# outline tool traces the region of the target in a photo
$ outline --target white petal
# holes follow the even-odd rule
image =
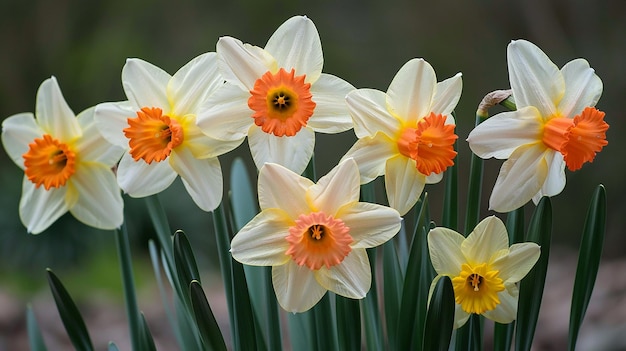
[[[48,134],[62,142],[68,142],[78,137],[82,134],[74,113],[70,108],[65,100],[55,77],[51,77],[41,84],[37,93],[36,108],[35,115],[39,126]]]
[[[336,166],[324,176],[314,185],[310,187],[307,193],[307,197],[318,211],[322,211],[328,215],[335,215],[341,206],[351,203],[358,202],[360,191],[360,179],[357,165],[353,159],[347,159]]]
[[[297,76],[306,74],[305,81],[311,83],[316,82],[321,73],[323,64],[323,57],[321,44],[318,32],[313,22],[305,16],[294,16],[286,21],[275,31],[266,44],[265,48],[276,60],[279,67],[283,67],[288,73],[293,67]]]
[[[506,159],[512,154],[514,150],[523,145],[534,143],[542,139],[543,131],[543,125],[542,118],[538,111],[535,107],[529,106],[515,111],[503,112],[487,119],[472,130],[468,136],[467,140],[472,151],[481,158],[491,158]]]
[[[462,264],[466,263],[466,259],[461,249],[461,245],[465,239],[462,235],[451,229],[441,227],[437,227],[429,231],[427,239],[431,261],[436,272],[440,275],[445,275],[456,276],[460,274]]]
[[[353,128],[353,123],[352,118],[349,113],[345,98],[348,93],[355,88],[347,82],[337,77],[323,73],[318,80],[311,87],[312,99],[316,104],[313,116],[308,120],[307,125],[318,132],[327,133],[339,133]]]
[[[138,110],[144,107],[157,107],[163,109],[164,114],[169,113],[169,103],[166,88],[171,77],[167,72],[152,64],[137,58],[131,58],[126,61],[122,71],[122,81],[124,90],[128,99],[136,110]]]
[[[559,152],[554,151],[550,153],[546,153],[546,161],[548,165],[548,174],[544,183],[540,191],[536,195],[537,198],[535,202],[537,204],[542,196],[554,196],[559,194],[564,189],[566,182],[565,167],[565,163],[563,159],[563,155]]]
[[[216,50],[218,55],[220,72],[228,82],[238,85],[245,91],[253,90],[255,82],[264,74],[269,71],[273,72],[278,70],[275,59],[266,51],[258,47],[247,44],[243,44],[240,40],[230,37],[222,37],[217,41]]]
[[[263,132],[262,129],[256,126],[252,126],[248,133],[248,141],[254,162],[259,170],[265,163],[271,162],[282,165],[298,174],[302,173],[308,164],[313,154],[315,139],[315,135],[312,129],[305,127],[300,130],[295,136],[287,137],[288,136],[278,137],[272,134]]]
[[[231,243],[231,253],[234,259],[244,264],[258,266],[275,266],[284,264],[292,258],[285,254],[289,247],[289,244],[286,239],[289,234],[289,228],[293,222],[285,212],[279,209],[274,208],[265,210],[258,214],[239,231],[234,237]]]
[[[128,100],[122,102],[111,102],[98,104],[95,109],[94,116],[95,122],[98,129],[105,139],[111,143],[125,149],[129,148],[128,140],[122,131],[129,126],[128,121],[129,118],[134,118],[137,116],[136,111]]]
[[[437,83],[431,107],[431,112],[449,117],[460,99],[462,88],[462,73],[457,73],[456,75],[441,82]]]
[[[169,187],[176,178],[177,174],[171,167],[167,161],[147,163],[142,160],[136,161],[131,157],[129,153],[125,153],[120,161],[117,172],[117,178],[119,186],[132,197],[144,197],[158,193]]]
[[[289,312],[297,313],[306,311],[313,307],[323,296],[327,290],[320,285],[316,280],[312,271],[306,266],[299,266],[290,260],[285,265],[275,266],[272,269],[272,280],[277,299],[282,308]]]
[[[342,161],[349,158],[353,158],[357,163],[362,184],[368,183],[384,173],[387,160],[398,154],[396,143],[383,133],[378,133],[373,137],[364,137],[356,142],[341,159]]]
[[[368,257],[365,249],[353,249],[344,259],[340,264],[327,268],[323,266],[314,274],[320,285],[326,289],[345,297],[356,299],[363,299],[371,287],[371,271]]]
[[[413,160],[401,155],[399,155],[388,160],[386,164],[385,179],[385,186],[388,199],[390,206],[398,211],[402,215],[406,214],[415,204],[419,198],[425,186],[425,176],[418,171]]]
[[[259,171],[258,186],[259,205],[262,210],[273,208],[279,208],[288,213],[290,218],[294,220],[298,218],[300,214],[307,214],[311,212],[306,196],[307,189],[315,184],[312,181],[295,173],[280,165],[276,164],[267,164]]]
[[[536,45],[524,40],[517,40],[510,43],[507,50],[507,58],[508,62],[509,78],[515,101],[518,109],[528,106],[535,106],[545,118],[552,116],[557,112],[556,105],[562,98],[565,90],[565,84],[561,73],[556,65]]]
[[[387,91],[388,97],[388,103],[393,109],[395,114],[407,121],[416,121],[428,115],[431,111],[431,107],[437,82],[435,72],[429,63],[422,59],[412,59],[405,64],[398,72],[393,79]]]
[[[199,105],[203,102],[218,88],[224,84],[224,80],[218,72],[217,53],[210,52],[198,56],[177,71],[167,85],[167,93],[171,106],[171,113],[176,116],[180,116],[191,113],[195,113],[199,110]]]
[[[465,324],[468,320],[470,316],[470,314],[464,311],[462,308],[460,304],[455,304],[454,322],[453,329],[457,329],[465,325]]]
[[[440,182],[443,178],[444,172],[442,172],[438,174],[434,172],[427,176],[426,175],[425,183],[428,184],[435,184]]]
[[[76,172],[70,179],[71,185],[69,191],[77,191],[77,202],[70,208],[70,212],[80,221],[90,226],[101,229],[114,229],[120,227],[123,221],[123,202],[120,189],[116,181],[115,176],[111,169],[103,164],[95,163],[86,164],[82,163],[77,166]]]
[[[378,246],[386,242],[399,232],[401,225],[401,217],[397,211],[388,207],[376,204],[361,202],[353,205],[346,206],[340,209],[336,216],[341,219],[350,230],[350,234],[355,242],[350,245],[354,248],[369,248]]]
[[[22,185],[22,195],[19,206],[19,212],[22,223],[26,226],[29,233],[38,234],[45,230],[67,211],[69,207],[65,200],[65,196],[67,192],[67,187],[55,188],[51,188],[47,192],[43,186],[36,188],[34,183],[24,177]]]
[[[504,224],[498,217],[490,216],[481,221],[468,236],[466,240],[462,244],[461,248],[464,255],[469,261],[478,264],[491,262],[492,257],[498,252],[502,250],[508,250],[509,246],[508,236],[506,228]]]
[[[354,131],[358,138],[362,138],[368,136],[374,136],[377,132],[381,132],[385,134],[389,137],[395,137],[401,127],[400,121],[387,110],[386,94],[380,91],[372,89],[359,89],[349,93],[345,99],[354,122]]]
[[[77,152],[80,156],[81,161],[85,162],[88,161],[101,163],[111,168],[118,162],[125,150],[124,148],[110,144],[99,132],[94,117],[94,106],[80,113],[77,117],[77,119],[83,132],[83,136],[77,140],[75,146]]]
[[[516,283],[524,278],[536,263],[540,256],[540,247],[534,243],[529,242],[527,243],[523,243],[513,244],[509,249],[508,255],[502,256],[495,260],[491,265],[492,268],[499,271],[498,277],[502,279],[506,283]]]
[[[565,83],[565,94],[559,104],[558,108],[564,117],[572,118],[582,112],[585,107],[592,107],[596,105],[603,91],[603,85],[601,80],[595,73],[586,60],[582,59],[577,59],[567,63],[561,70]]]
[[[526,204],[542,187],[548,174],[548,165],[546,161],[546,155],[554,151],[545,147],[542,142],[533,144],[523,145],[514,151],[510,157],[502,166],[489,201],[489,209],[503,213],[512,211]]]
[[[189,123],[184,126],[184,147],[189,149],[193,154],[195,158],[211,158],[216,157],[231,151],[240,145],[244,139],[226,140],[219,140],[206,135],[195,125]]]
[[[518,297],[518,289],[514,284],[510,284],[512,285],[507,286],[505,290],[498,293],[498,296],[500,300],[500,304],[498,304],[494,310],[483,313],[485,317],[499,323],[506,324],[510,323],[515,319],[517,315]]]
[[[9,156],[18,167],[24,170],[24,161],[23,156],[29,149],[29,144],[33,142],[35,138],[41,138],[45,132],[38,126],[32,113],[20,113],[6,118],[2,123],[2,141],[4,148]]]
[[[223,187],[222,173],[220,164],[218,158],[196,159],[188,148],[175,148],[169,157],[169,163],[173,170],[181,176],[184,186],[198,207],[205,211],[213,211],[220,203],[222,199]]]
[[[248,106],[247,101],[251,94],[247,91],[242,90],[238,86],[227,83],[212,94],[207,99],[202,105],[199,110],[196,117],[196,124],[206,135],[219,140],[237,140],[242,141],[247,136],[248,130],[254,123],[252,116],[253,112]]]

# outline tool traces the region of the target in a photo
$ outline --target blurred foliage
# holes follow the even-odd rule
[[[604,82],[604,93],[598,105],[607,115],[609,144],[593,163],[574,173],[567,172],[568,183],[563,193],[553,199],[555,219],[554,239],[559,243],[577,246],[587,200],[599,182],[606,186],[608,197],[606,255],[620,255],[626,223],[621,215],[626,209],[622,151],[626,141],[618,135],[626,129],[619,105],[626,90],[626,41],[626,2],[618,0],[585,1],[581,0],[536,0],[509,2],[494,0],[436,1],[397,0],[299,1],[260,1],[248,0],[214,1],[186,0],[177,1],[73,0],[4,0],[0,18],[0,119],[22,112],[34,111],[36,91],[41,82],[52,75],[56,76],[66,99],[76,113],[97,103],[125,99],[120,80],[121,70],[127,57],[139,57],[173,73],[196,55],[214,50],[218,38],[227,34],[261,47],[281,23],[293,15],[305,14],[315,22],[321,37],[325,60],[324,71],[342,77],[357,87],[385,90],[400,66],[413,57],[423,57],[433,65],[440,81],[462,71],[464,83],[463,95],[457,109],[457,133],[463,141],[473,126],[476,107],[485,94],[496,89],[509,88],[506,64],[506,45],[513,39],[524,38],[538,45],[559,67],[574,58],[585,57]],[[16,269],[41,272],[45,266],[73,265],[113,240],[112,232],[102,232],[86,227],[67,215],[40,236],[29,236],[19,221],[18,210],[22,173],[2,151],[0,155],[0,178],[3,194],[0,198],[0,271]],[[215,258],[210,216],[196,208],[178,180],[172,187],[160,195],[173,229],[182,229],[187,233],[202,267]],[[318,135],[316,150],[319,174],[325,174],[356,139],[351,131],[338,135]],[[133,244],[146,249],[146,240],[154,235],[142,200],[126,198],[126,216]],[[502,161],[486,160],[482,216],[488,215],[487,200]],[[470,152],[466,143],[459,142],[460,197],[463,206],[466,190],[463,186],[469,167]],[[227,190],[230,164],[236,155],[251,161],[245,142],[237,151],[220,158]],[[440,208],[437,197],[444,192],[439,184],[431,188],[433,209]],[[433,220],[440,221],[439,213],[433,212]]]

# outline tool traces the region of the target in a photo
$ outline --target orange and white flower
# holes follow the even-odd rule
[[[454,118],[450,115],[460,99],[462,85],[461,74],[437,83],[434,69],[424,59],[413,59],[406,63],[395,76],[386,93],[372,89],[359,89],[348,94],[346,100],[354,122],[354,132],[359,139],[343,158],[354,158],[359,166],[362,183],[367,183],[384,174],[386,191],[390,206],[396,209],[403,215],[409,211],[417,201],[426,184],[438,183],[442,178],[444,170],[452,165],[455,157],[454,143],[458,136],[454,132]]]
[[[313,153],[316,132],[327,133],[338,133],[352,128],[352,123],[344,101],[345,95],[354,88],[342,79],[322,73],[323,59],[321,44],[317,29],[311,20],[301,15],[289,19],[277,29],[263,48],[246,44],[232,37],[223,37],[219,39],[216,50],[219,56],[221,72],[228,84],[210,97],[198,115],[197,123],[204,133],[216,139],[241,142],[247,136],[253,159],[259,170],[267,161],[280,164],[299,174],[305,169]]]
[[[122,71],[122,82],[128,101],[99,104],[96,108],[96,120],[101,133],[112,142],[128,151],[123,155],[118,168],[117,179],[120,187],[132,197],[144,197],[164,191],[180,175],[186,189],[194,201],[202,210],[213,211],[221,201],[223,190],[222,174],[218,156],[237,147],[241,141],[227,142],[211,138],[202,133],[196,125],[196,115],[200,104],[223,85],[223,78],[218,74],[216,53],[205,53],[193,59],[172,76],[154,65],[139,59],[128,59]]]
[[[571,171],[579,170],[584,163],[593,161],[597,152],[607,145],[606,132],[609,126],[604,120],[604,113],[594,108],[602,93],[603,87],[600,79],[585,59],[576,59],[568,63],[560,70],[538,47],[528,41],[519,40],[510,42],[507,50],[509,77],[517,111],[499,113],[477,126],[469,135],[467,140],[473,152],[482,158],[508,159],[503,164],[490,198],[490,209],[500,212],[512,211],[522,206],[532,199],[536,203],[544,196],[555,196],[562,191],[566,183],[565,166]]]
[[[78,220],[93,227],[103,229],[113,229],[119,227],[123,220],[123,201],[112,168],[118,161],[123,150],[108,143],[98,132],[94,122],[94,108],[89,108],[76,116],[64,99],[55,77],[51,77],[42,83],[37,93],[35,117],[32,113],[22,113],[11,116],[2,122],[2,142],[8,155],[26,173],[22,185],[22,195],[19,207],[20,218],[30,233],[37,234],[45,230],[61,216],[68,211]]]
[[[303,312],[314,306],[328,290],[349,298],[361,299],[365,296],[371,286],[371,273],[366,248],[378,246],[390,239],[399,231],[401,219],[397,211],[381,205],[359,202],[360,186],[358,168],[353,160],[345,160],[315,183],[279,165],[270,163],[261,168],[258,183],[259,203],[262,211],[238,232],[231,242],[231,253],[236,260],[244,264],[262,266],[272,266],[272,280],[279,304],[288,312]]]
[[[516,318],[519,292],[516,283],[526,276],[540,257],[540,247],[534,243],[520,243],[509,246],[506,228],[502,221],[495,216],[491,216],[480,222],[466,238],[451,229],[440,227],[434,228],[429,232],[427,240],[432,264],[437,274],[431,285],[430,292],[431,296],[438,279],[447,275],[452,281],[456,303],[454,328],[458,328],[465,324],[471,314],[480,314],[499,323],[510,323]]]

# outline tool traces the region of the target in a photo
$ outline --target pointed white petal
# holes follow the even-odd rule
[[[255,82],[264,74],[269,71],[273,72],[278,70],[275,59],[266,51],[258,47],[247,44],[243,44],[240,40],[230,37],[222,37],[217,41],[216,50],[218,55],[220,72],[224,77],[226,81],[239,86],[246,91],[253,90]]]
[[[114,166],[120,159],[125,150],[124,148],[110,144],[99,132],[94,117],[95,106],[80,113],[77,118],[84,135],[76,141],[75,147],[77,152],[80,156],[81,161],[86,162],[96,162],[104,164],[110,168]]]
[[[385,179],[385,186],[388,199],[390,206],[398,211],[402,215],[406,214],[416,203],[424,188],[425,184],[425,176],[418,171],[413,160],[401,155],[398,155],[388,160],[386,164]]]
[[[546,161],[548,165],[548,174],[544,183],[539,193],[538,192],[539,199],[543,196],[554,196],[559,194],[564,189],[566,182],[565,167],[565,163],[563,159],[563,155],[559,152],[554,151],[552,152],[546,153]]]
[[[288,213],[290,218],[294,220],[298,218],[300,214],[307,214],[312,212],[308,204],[306,197],[306,192],[314,183],[310,180],[297,174],[278,164],[267,164],[259,171],[258,186],[259,205],[262,210],[273,208],[279,208]]]
[[[438,174],[434,172],[427,176],[426,177],[425,183],[428,184],[435,184],[440,182],[443,178],[444,172],[442,172]]]
[[[564,95],[565,89],[565,84],[562,75],[558,68],[541,49],[529,42],[524,40],[517,40],[512,42],[508,45],[507,54],[509,78],[515,101],[518,109],[528,106],[535,106],[545,118],[552,116],[557,112],[556,105]]]
[[[422,59],[412,59],[402,66],[393,79],[387,91],[388,97],[387,101],[397,116],[407,121],[416,121],[428,115],[431,111],[431,107],[437,82],[435,72],[429,63]]]
[[[460,99],[462,88],[462,73],[457,73],[456,75],[441,82],[437,83],[431,107],[431,112],[449,117]]]
[[[349,158],[353,158],[357,163],[362,184],[368,183],[378,177],[384,174],[387,160],[398,154],[396,144],[388,137],[382,133],[378,133],[373,137],[364,137],[358,140],[342,158],[342,161]]]
[[[62,142],[68,142],[78,137],[82,134],[74,113],[70,108],[65,100],[55,77],[51,77],[41,84],[37,93],[35,116],[40,127],[48,134]]]
[[[242,90],[238,86],[227,83],[221,87],[209,97],[201,106],[196,117],[196,124],[206,135],[219,140],[237,140],[242,141],[247,136],[248,130],[254,123],[253,112],[248,106],[247,101],[251,94],[247,91]]]
[[[171,77],[167,72],[152,64],[137,58],[129,58],[126,62],[122,70],[122,82],[125,93],[133,108],[138,110],[144,107],[157,107],[163,109],[164,114],[169,113],[170,106],[168,101],[166,89]]]
[[[350,230],[350,234],[355,242],[351,245],[354,249],[359,248],[369,248],[381,245],[389,240],[399,232],[401,225],[401,217],[397,211],[388,207],[376,204],[362,202],[346,206],[340,209],[335,218],[341,219]]]
[[[504,224],[498,217],[491,216],[482,220],[474,229],[463,242],[461,248],[464,255],[470,262],[483,263],[489,263],[494,255],[501,250],[508,250],[509,246],[508,236],[506,228]]]
[[[580,114],[585,107],[592,107],[596,105],[603,91],[603,85],[601,79],[596,75],[594,70],[589,65],[587,61],[583,59],[577,59],[567,63],[561,70],[565,83],[565,94],[560,102],[558,106],[559,111],[566,117],[572,118],[576,115]]]
[[[120,187],[132,197],[143,197],[156,194],[168,188],[176,178],[177,174],[171,167],[167,161],[147,163],[142,160],[136,161],[131,157],[129,153],[125,153],[122,157],[119,164],[117,172],[117,180]]]
[[[286,264],[272,267],[272,280],[277,299],[282,308],[289,312],[295,313],[300,312],[305,312],[314,306],[323,296],[327,290],[320,285],[316,280],[312,271],[306,266],[299,266],[290,260]]]
[[[285,254],[289,247],[286,237],[289,236],[289,227],[294,224],[286,213],[280,209],[272,208],[263,211],[257,215],[240,230],[234,237],[231,243],[231,253],[234,259],[244,264],[258,266],[276,266],[285,264],[292,258]]]
[[[363,299],[371,287],[371,271],[368,257],[365,249],[353,249],[344,259],[340,264],[327,268],[323,266],[314,274],[319,284],[326,289],[345,297],[356,299]]]
[[[244,139],[226,140],[220,140],[206,135],[192,122],[191,122],[184,125],[184,139],[183,143],[184,147],[189,149],[193,154],[195,158],[211,158],[216,157],[231,151],[240,145]]]
[[[485,317],[499,323],[506,324],[510,323],[515,320],[517,315],[518,297],[518,289],[514,284],[510,284],[504,291],[497,293],[500,300],[500,304],[498,304],[494,310],[483,313]]]
[[[537,109],[532,106],[528,106],[515,111],[503,112],[489,118],[485,121],[474,128],[470,133],[467,140],[472,151],[480,157],[485,159],[493,157],[500,159],[506,159],[512,154],[514,150],[523,145],[541,141],[543,133],[543,125],[542,118]]]
[[[46,229],[65,213],[69,210],[65,200],[65,196],[67,192],[67,187],[53,188],[47,191],[43,186],[36,188],[34,183],[24,177],[22,185],[22,195],[19,206],[19,212],[22,223],[26,226],[29,233],[38,234]]]
[[[297,76],[306,74],[305,82],[313,83],[317,80],[321,73],[323,64],[323,57],[321,44],[318,32],[313,22],[308,18],[304,16],[294,16],[286,21],[275,31],[266,44],[265,49],[268,52],[276,59],[279,67],[283,67],[288,72],[294,67]]]
[[[427,239],[431,261],[436,272],[440,275],[445,275],[456,276],[460,274],[462,264],[466,263],[466,259],[461,248],[462,244],[465,239],[462,235],[453,230],[443,227],[437,227],[429,231]]]
[[[35,138],[41,138],[45,132],[38,126],[32,113],[20,113],[6,118],[2,123],[2,143],[7,153],[16,165],[22,169],[24,169],[24,160],[22,156],[29,150],[29,144],[33,142]]]
[[[307,197],[318,211],[322,211],[328,215],[335,215],[341,206],[348,204],[358,202],[360,191],[360,179],[357,164],[353,159],[347,159],[336,166],[326,175],[319,179],[317,183],[309,188],[307,193]]]
[[[513,244],[509,249],[508,255],[502,256],[495,260],[491,265],[492,268],[499,271],[498,276],[506,283],[516,283],[526,276],[540,257],[540,247],[534,243],[529,242],[527,243],[523,243]]]
[[[358,138],[362,138],[368,136],[374,136],[377,132],[381,132],[385,134],[389,137],[395,137],[401,127],[400,121],[395,117],[391,115],[387,108],[386,94],[380,91],[372,89],[359,89],[349,93],[345,99],[354,122],[354,131]]]
[[[128,100],[122,102],[111,102],[98,104],[95,109],[94,116],[95,122],[99,132],[109,142],[125,149],[129,148],[128,140],[122,131],[129,126],[128,119],[137,117],[136,111]]]
[[[353,86],[347,82],[337,77],[323,73],[318,80],[311,87],[312,99],[316,104],[313,116],[309,120],[307,125],[317,132],[328,133],[339,133],[353,128],[353,122],[348,110],[346,102],[346,96],[349,92],[354,90]]]
[[[218,158],[196,159],[189,149],[183,148],[175,148],[169,157],[169,163],[173,170],[181,176],[184,186],[198,207],[205,211],[213,211],[220,203],[222,199],[223,187],[222,173],[220,164]]]
[[[470,314],[466,312],[462,309],[460,304],[455,304],[454,322],[453,329],[457,329],[465,325],[465,324],[468,320],[470,316]]]
[[[218,73],[217,54],[210,52],[198,56],[177,71],[167,85],[167,95],[169,99],[172,114],[178,116],[197,112],[200,104],[206,100],[214,91],[224,84],[224,78]]]
[[[313,130],[307,127],[302,128],[295,136],[289,137],[276,137],[275,135],[263,132],[261,128],[252,125],[248,133],[248,141],[253,159],[259,170],[267,162],[276,163],[282,165],[298,174],[302,173],[308,164],[313,154],[315,139],[315,135]]]

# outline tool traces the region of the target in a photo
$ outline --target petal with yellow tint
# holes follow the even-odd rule
[[[294,220],[302,214],[306,214],[311,212],[305,195],[308,188],[314,184],[312,181],[297,174],[278,164],[272,164],[270,163],[261,168],[258,179],[258,189],[259,203],[261,210],[273,208],[278,208],[282,209],[288,213],[290,218]]]
[[[126,149],[129,147],[128,140],[122,131],[129,126],[128,119],[137,117],[137,110],[134,109],[129,101],[123,101],[119,102],[110,102],[98,104],[95,108],[94,117],[98,130],[106,140],[115,145]]]
[[[167,95],[170,103],[172,115],[179,116],[197,112],[201,104],[215,91],[224,84],[224,78],[219,75],[217,54],[212,52],[199,55],[186,64],[174,74],[167,84]]]
[[[346,204],[358,202],[360,191],[360,180],[358,168],[356,162],[352,159],[346,159],[333,168],[329,173],[320,178],[317,183],[308,188],[307,197],[311,202],[316,211],[322,211],[337,218],[336,214],[340,207]]]
[[[492,268],[499,271],[499,276],[505,283],[510,282],[514,283],[519,281],[524,278],[540,257],[540,248],[537,244],[528,242],[529,243],[520,243],[511,245],[508,255],[502,256],[490,264]]]
[[[140,59],[134,58],[129,58],[126,62],[122,70],[122,82],[124,90],[128,99],[136,110],[146,107],[158,107],[164,109],[164,113],[168,115],[170,105],[167,96],[166,88],[171,76],[166,72],[160,68],[150,63]]]
[[[458,276],[461,270],[461,266],[466,263],[466,259],[461,249],[461,245],[465,239],[462,235],[453,230],[442,227],[437,227],[429,231],[427,238],[428,245],[431,261],[436,272],[440,275]]]
[[[355,133],[358,138],[371,137],[380,131],[390,137],[394,137],[401,128],[401,123],[397,118],[392,116],[387,108],[387,95],[383,92],[372,89],[359,89],[349,93],[346,97],[346,102],[354,122],[354,129]]]
[[[454,124],[454,119],[451,114],[460,99],[462,88],[462,73],[457,73],[456,75],[441,82],[437,83],[435,90],[435,94],[432,100],[431,111],[436,114],[440,114],[448,117],[445,124]]]
[[[310,91],[313,96],[312,100],[316,103],[314,113],[306,124],[315,131],[323,133],[339,133],[353,128],[353,122],[346,105],[345,98],[348,93],[355,89],[351,84],[337,77],[327,74],[322,73],[319,79],[310,87]]]
[[[215,139],[228,141],[237,140],[243,141],[247,134],[250,126],[254,124],[252,116],[253,112],[248,106],[247,102],[250,95],[248,91],[241,90],[238,86],[232,84],[226,83],[210,96],[201,106],[196,116],[196,123],[203,133]]]
[[[594,70],[590,67],[588,62],[583,59],[576,59],[567,63],[561,70],[566,85],[565,94],[559,103],[558,108],[564,117],[572,118],[576,115],[580,114],[586,107],[592,107],[596,105],[603,91],[603,85],[601,79],[596,75]]]
[[[19,206],[19,212],[22,223],[26,226],[29,233],[38,234],[46,229],[65,213],[70,209],[65,200],[67,191],[67,187],[53,188],[47,191],[41,186],[37,188],[31,181],[30,182],[25,176],[22,185],[22,195]]]
[[[119,161],[124,152],[124,148],[110,144],[99,132],[95,121],[94,114],[95,108],[93,107],[80,113],[77,117],[80,126],[83,132],[83,136],[77,140],[74,146],[78,155],[82,161],[91,161],[101,163],[111,168]]]
[[[506,324],[510,323],[515,320],[517,315],[518,295],[518,289],[514,284],[510,284],[505,290],[498,293],[498,297],[500,300],[500,302],[494,310],[484,312],[483,315],[487,318],[499,323]]]
[[[347,152],[342,158],[342,161],[349,158],[353,158],[359,167],[359,171],[362,184],[368,183],[385,173],[386,161],[398,154],[396,143],[383,133],[378,133],[373,137],[364,137],[358,140]]]
[[[323,297],[327,290],[319,284],[315,278],[314,273],[306,265],[300,266],[289,260],[286,264],[272,267],[272,280],[277,299],[282,308],[289,312],[297,313],[306,311],[310,309]]]
[[[430,114],[433,100],[435,95],[436,79],[435,71],[429,63],[422,59],[412,59],[403,65],[394,77],[387,91],[388,98],[387,102],[393,109],[395,113],[406,121],[410,122],[414,122]]]
[[[29,149],[29,144],[33,142],[36,138],[41,138],[45,133],[37,123],[32,113],[20,113],[6,118],[2,123],[2,143],[6,152],[16,165],[22,169],[25,169],[23,156]]]
[[[118,166],[117,175],[117,180],[120,187],[132,197],[144,197],[158,193],[169,187],[176,178],[177,174],[171,167],[167,161],[163,162],[154,162],[148,164],[142,160],[135,161],[129,153],[125,153],[122,157]]]
[[[341,219],[349,229],[354,242],[351,246],[353,249],[362,248],[369,248],[381,245],[389,240],[399,232],[401,225],[401,217],[397,211],[389,207],[370,203],[361,202],[354,204],[350,204],[343,207],[337,212],[336,217]]]
[[[357,299],[364,298],[371,286],[371,271],[368,257],[365,249],[353,249],[344,259],[340,264],[327,268],[324,266],[314,273],[316,279],[321,286],[339,295],[350,298]]]
[[[425,186],[425,176],[418,171],[413,160],[402,155],[398,155],[389,159],[386,163],[385,180],[385,186],[388,199],[390,206],[398,211],[402,215],[406,214],[415,204],[419,198]]]
[[[491,216],[482,220],[474,229],[463,242],[461,248],[464,255],[469,262],[484,263],[489,263],[496,252],[503,250],[507,250],[509,246],[508,236],[506,228],[504,224],[498,217]]]
[[[57,81],[54,76],[42,82],[37,92],[35,116],[39,125],[46,133],[51,135],[62,142],[68,142],[81,136],[82,132],[73,112],[68,105],[63,96]]]
[[[200,159],[195,158],[191,151],[186,148],[179,148],[172,151],[170,156],[169,163],[173,170],[181,177],[184,186],[198,207],[205,211],[213,211],[220,203],[222,199],[223,189],[223,184],[222,173],[220,163],[217,157],[212,158]]]
[[[313,154],[315,139],[315,133],[311,128],[305,127],[301,129],[296,135],[289,137],[288,136],[278,137],[272,134],[265,133],[258,126],[252,126],[248,132],[248,141],[254,162],[259,170],[265,163],[277,163],[282,165],[298,174],[302,173],[308,164]]]

